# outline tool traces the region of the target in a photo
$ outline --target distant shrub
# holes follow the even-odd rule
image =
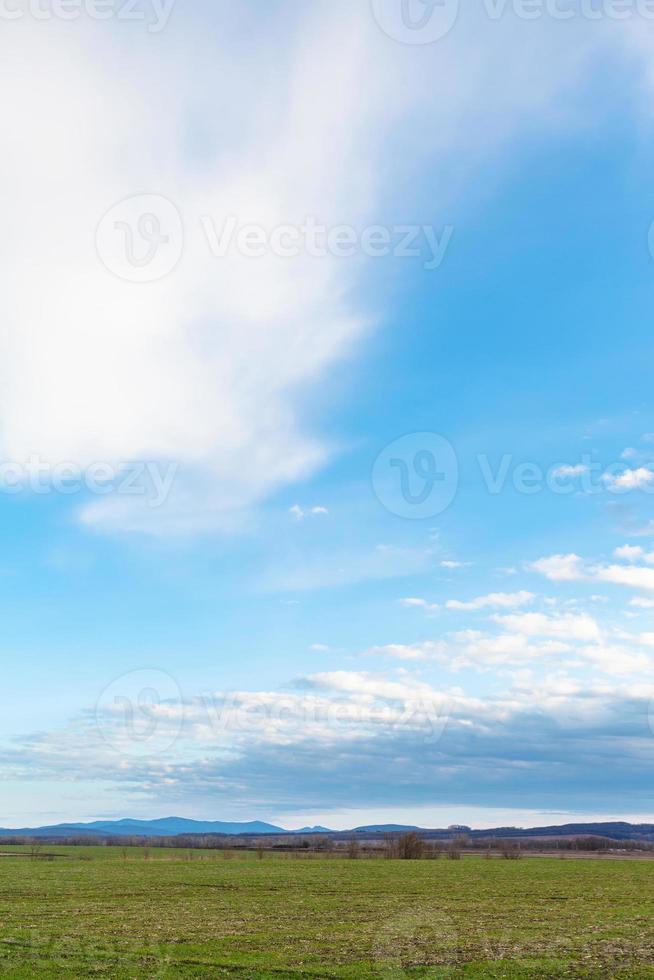
[[[417,860],[422,858],[424,854],[424,841],[418,833],[412,831],[402,834],[397,840],[397,858],[405,860]]]
[[[503,859],[508,860],[518,860],[522,858],[522,853],[520,843],[518,842],[503,841],[500,846],[500,852]]]

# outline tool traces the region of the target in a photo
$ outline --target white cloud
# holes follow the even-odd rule
[[[304,508],[299,505],[294,505],[289,509],[289,513],[298,521],[303,521],[310,517],[325,516],[329,514],[329,512],[327,508],[320,506],[316,506],[308,508]]]
[[[304,680],[310,686],[322,689],[370,697],[385,698],[402,702],[419,698],[426,698],[444,703],[448,700],[447,696],[436,690],[428,683],[409,677],[400,682],[390,680],[378,673],[343,671],[335,671],[312,675]]]
[[[425,641],[413,644],[390,644],[374,647],[367,651],[368,655],[386,656],[403,661],[414,661],[441,660],[445,657],[447,648],[445,644],[441,642]]]
[[[444,560],[440,562],[440,567],[450,570],[457,570],[469,567],[473,564],[469,562],[463,562],[452,560]]]
[[[507,630],[527,636],[542,636],[555,637],[565,641],[597,640],[602,636],[598,623],[588,614],[571,614],[558,617],[554,617],[539,613],[525,613],[510,615],[497,615],[493,617],[494,621]]]
[[[426,600],[419,598],[406,598],[400,600],[400,604],[408,608],[420,608],[424,610],[428,613],[436,613],[440,608],[439,604],[430,603]]]
[[[537,660],[564,654],[570,650],[570,645],[557,640],[534,643],[527,641],[524,635],[510,634],[492,635],[474,630],[463,630],[450,635],[455,646],[450,649],[449,664],[454,669],[473,666],[483,669],[500,666],[522,666]]]
[[[654,564],[654,552],[646,553],[644,549],[639,546],[625,545],[615,549],[614,553],[614,557],[620,560],[632,562],[644,561],[649,564]]]
[[[468,611],[474,611],[489,608],[513,608],[522,606],[531,603],[536,597],[533,593],[524,591],[513,593],[492,593],[488,595],[479,597],[469,601],[449,600],[446,604],[446,608],[451,610]]]
[[[530,564],[530,568],[543,575],[551,581],[578,581],[584,577],[584,560],[576,554],[570,554],[564,555],[560,554],[540,559]]]
[[[304,429],[302,403],[328,367],[349,354],[371,323],[351,297],[363,274],[359,260],[266,257],[214,259],[201,229],[202,215],[220,220],[231,214],[267,227],[303,224],[309,214],[324,224],[376,225],[391,211],[397,174],[389,174],[387,146],[406,146],[393,165],[403,187],[409,174],[434,171],[434,162],[454,154],[472,168],[539,119],[549,129],[562,90],[567,92],[590,52],[571,35],[564,57],[555,31],[521,30],[520,25],[501,24],[482,44],[464,24],[435,57],[391,42],[378,28],[366,3],[318,3],[305,12],[279,4],[263,32],[241,8],[210,32],[199,21],[175,19],[155,38],[102,24],[72,25],[24,19],[19,30],[2,31],[0,57],[14,94],[0,106],[0,164],[4,185],[13,187],[4,216],[0,403],[3,458],[77,463],[172,460],[181,466],[166,506],[151,510],[135,497],[96,499],[80,512],[85,526],[121,531],[180,532],[226,527],[277,488],[305,477],[325,462],[332,449]],[[177,269],[161,282],[138,286],[118,280],[101,266],[93,246],[96,225],[112,204],[145,191],[173,200],[185,220],[185,249]],[[454,184],[440,189],[440,205],[455,192]],[[512,51],[510,74],[496,71]]]
[[[646,467],[640,467],[636,469],[628,469],[619,474],[606,474],[604,480],[610,490],[627,492],[633,490],[646,490],[654,484],[654,472]]]
[[[654,592],[654,569],[633,565],[588,565],[578,555],[556,555],[548,558],[542,558],[530,564],[529,568],[542,574],[551,581],[601,581]],[[653,555],[641,553],[641,549],[626,547],[619,549],[621,556],[631,561],[640,557],[649,562]]]
[[[654,599],[651,599],[643,597],[635,597],[630,600],[629,604],[630,606],[642,609],[654,609]]]
[[[650,591],[654,591],[654,569],[635,566],[610,565],[608,566],[598,566],[592,569],[594,577],[602,581]]]
[[[644,653],[636,652],[621,645],[600,643],[595,645],[581,648],[579,652],[585,659],[604,673],[617,675],[640,674],[648,674],[652,668],[652,658]]]

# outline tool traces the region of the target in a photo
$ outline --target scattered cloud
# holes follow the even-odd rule
[[[606,484],[612,492],[639,490],[647,490],[654,485],[654,472],[646,467],[640,467],[636,469],[628,469],[621,473],[617,474],[606,474],[604,480]]]
[[[546,558],[542,558],[532,563],[530,568],[543,575],[548,579],[555,582],[570,581],[578,581],[584,577],[583,573],[584,563],[582,558],[575,554],[564,555],[560,554]]]
[[[304,508],[296,504],[289,509],[289,513],[298,521],[301,522],[311,517],[327,516],[329,513],[328,509],[322,506],[316,506],[308,508]]]
[[[400,604],[408,608],[418,608],[422,609],[428,613],[435,613],[440,610],[440,606],[434,603],[430,603],[426,600],[419,598],[406,598],[399,600]]]
[[[647,553],[641,546],[624,545],[615,549],[614,553],[614,557],[618,559],[633,563],[640,561],[644,561],[649,564],[654,564],[654,552]]]
[[[0,760],[9,779],[71,783],[95,780],[114,801],[175,806],[190,801],[205,807],[226,805],[236,796],[248,813],[269,813],[272,807],[386,805],[396,799],[406,806],[437,801],[515,804],[527,796],[534,804],[607,809],[606,784],[633,803],[649,801],[652,742],[648,718],[654,684],[585,682],[555,674],[538,681],[517,674],[514,685],[482,698],[436,687],[413,677],[394,679],[375,673],[336,671],[301,678],[301,692],[217,693],[169,705],[157,722],[175,733],[182,717],[184,729],[173,750],[160,758],[117,752],[99,737],[95,719],[88,715],[73,722],[66,729],[27,736],[0,747]],[[120,716],[111,716],[105,723],[120,726]]]
[[[413,644],[390,644],[370,648],[367,652],[368,655],[385,656],[404,661],[422,661],[442,659],[446,656],[447,648],[443,642],[426,641]]]
[[[648,568],[636,566],[608,565],[610,566],[598,566],[592,569],[593,575],[597,580],[625,586],[632,588],[654,591],[654,568]]]
[[[643,597],[635,597],[630,600],[629,604],[630,606],[642,609],[654,609],[654,599]]]
[[[534,593],[524,591],[513,593],[493,593],[467,601],[450,600],[446,601],[446,609],[461,611],[473,611],[491,608],[513,608],[523,606],[534,601],[536,597]]]
[[[590,616],[586,614],[572,614],[559,617],[548,616],[541,613],[525,613],[510,615],[497,615],[493,617],[494,621],[510,632],[519,633],[526,636],[540,636],[555,637],[565,641],[578,640],[595,640],[601,638],[601,633],[598,623]]]
[[[583,559],[576,555],[556,555],[548,558],[542,558],[532,563],[529,567],[533,570],[542,574],[551,581],[561,582],[584,581],[597,581],[611,583],[641,590],[654,591],[654,569],[631,564],[627,565],[610,564],[606,565],[598,564],[594,565],[585,563]],[[631,562],[640,557],[649,562],[652,556],[626,545],[619,550],[624,558]]]

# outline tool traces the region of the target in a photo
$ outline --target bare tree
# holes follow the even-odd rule
[[[397,841],[397,855],[400,859],[407,860],[416,860],[423,857],[424,849],[424,842],[420,835],[414,831],[410,831],[401,835]]]
[[[515,842],[504,840],[500,846],[500,852],[503,859],[508,860],[521,860],[522,854],[520,842]]]

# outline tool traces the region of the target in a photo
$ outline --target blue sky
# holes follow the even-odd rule
[[[651,30],[643,16],[524,20],[515,6],[493,20],[481,5],[464,9],[445,36],[424,44],[400,31],[394,1],[265,5],[181,4],[156,31],[120,16],[37,21],[29,12],[8,24],[0,44],[18,95],[2,109],[2,132],[17,134],[1,165],[15,193],[5,201],[1,456],[3,720],[0,742],[4,826],[115,816],[274,820],[290,826],[316,821],[333,826],[399,819],[422,823],[522,823],[578,816],[652,817],[654,602],[654,419],[651,396],[654,196],[652,191]],[[307,218],[353,235],[349,254],[312,254],[304,229]],[[257,256],[239,239],[218,255],[215,241],[229,221],[256,230]],[[272,242],[280,227],[298,247],[291,257]],[[445,477],[430,489],[420,474],[425,460]],[[387,245],[383,256],[363,244],[373,228]],[[421,254],[403,257],[398,244],[410,232]]]

